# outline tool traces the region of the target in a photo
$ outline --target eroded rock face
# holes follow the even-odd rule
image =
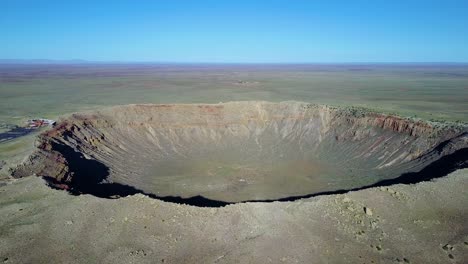
[[[419,171],[444,157],[449,160],[465,161],[468,138],[466,126],[452,126],[438,125],[375,113],[356,111],[297,102],[274,103],[262,102],[233,102],[213,105],[133,105],[113,107],[90,113],[75,114],[59,123],[52,129],[42,134],[37,142],[38,150],[27,163],[16,170],[15,174],[19,176],[33,172],[40,176],[45,176],[57,187],[70,190],[75,193],[91,193],[100,196],[122,195],[141,192],[157,197],[175,196],[185,198],[201,196],[208,199],[227,202],[270,200],[359,188]]]

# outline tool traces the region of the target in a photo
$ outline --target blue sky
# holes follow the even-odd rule
[[[298,63],[317,62],[322,63],[345,62],[468,62],[468,0],[425,1],[413,0],[297,1],[293,0],[275,1],[234,0],[230,1],[206,1],[202,0],[186,1],[175,0],[159,1],[124,1],[114,0],[104,1],[0,0],[0,59],[55,59],[59,60],[78,59],[98,61],[208,62],[228,62]]]

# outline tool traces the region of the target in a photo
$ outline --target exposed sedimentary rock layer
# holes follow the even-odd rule
[[[452,163],[466,162],[468,135],[466,125],[450,126],[413,120],[376,113],[295,102],[274,103],[262,102],[232,102],[212,105],[138,105],[118,106],[93,112],[75,114],[61,121],[52,129],[42,134],[38,140],[38,150],[27,163],[16,170],[15,175],[19,176],[33,172],[40,176],[45,176],[58,187],[64,188],[76,193],[90,193],[102,196],[120,195],[141,192],[157,197],[203,197],[207,199],[226,202],[272,200],[359,188],[406,175],[407,178],[436,162],[445,161],[435,168],[442,166],[458,166]]]

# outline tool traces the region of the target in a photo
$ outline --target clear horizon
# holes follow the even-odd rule
[[[26,0],[18,1],[7,0],[1,2],[0,31],[3,39],[0,45],[0,60],[48,60],[59,61],[81,60],[99,63],[193,63],[236,64],[304,64],[377,63],[468,63],[468,2],[455,0],[405,1],[339,1],[315,2],[295,0],[291,1],[249,1],[223,2],[208,0],[192,2],[186,1],[139,1],[137,5],[131,1],[81,1],[73,3],[53,0],[39,1]]]
[[[191,61],[130,61],[95,60],[73,59],[65,59],[61,60],[51,59],[6,59],[0,58],[0,64],[75,64],[144,64],[155,65],[159,64],[164,65],[164,64],[183,65],[192,65],[196,64],[205,65],[279,65],[468,65],[468,61],[413,61],[353,61],[345,62],[341,61],[321,62],[244,62],[240,61],[226,62]]]

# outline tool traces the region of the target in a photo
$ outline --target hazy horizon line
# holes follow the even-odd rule
[[[192,65],[196,64],[213,65],[341,65],[374,64],[380,64],[419,65],[468,65],[468,61],[334,61],[326,62],[328,61],[294,62],[292,61],[288,62],[241,62],[243,61],[234,62],[198,61],[142,61],[136,60],[132,61],[120,60],[96,60],[74,59],[0,59],[0,64],[155,64]]]

